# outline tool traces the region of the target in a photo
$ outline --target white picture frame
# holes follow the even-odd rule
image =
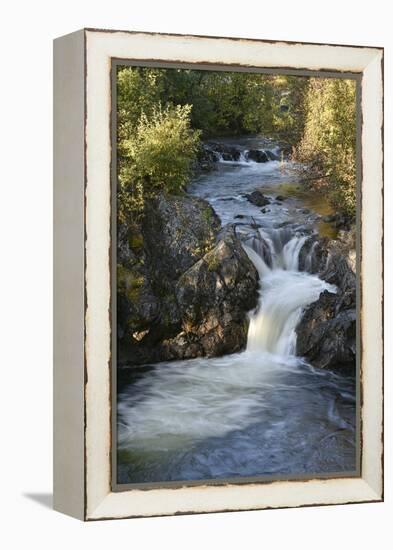
[[[54,385],[54,508],[82,520],[151,516],[381,501],[383,497],[383,222],[383,48],[280,42],[256,40],[84,29],[55,40],[54,49],[54,178],[55,200],[54,270],[55,274]],[[290,71],[356,73],[361,80],[361,165],[360,194],[362,206],[360,242],[361,334],[361,471],[359,477],[210,485],[201,483],[174,488],[167,487],[113,491],[111,480],[112,427],[111,360],[111,69],[112,60],[135,60],[135,61],[202,64]]]

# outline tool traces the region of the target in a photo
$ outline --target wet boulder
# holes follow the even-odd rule
[[[318,273],[319,277],[336,287],[337,293],[323,292],[317,301],[311,304],[306,310],[296,330],[297,334],[297,354],[304,357],[314,366],[347,372],[354,374],[356,365],[356,286],[354,241],[350,239],[347,242],[309,239],[310,244],[306,255],[302,248],[299,261],[303,269],[308,267],[307,272]]]
[[[203,200],[184,196],[178,197],[161,194],[156,198],[146,202],[144,219],[137,223],[131,218],[119,226],[118,231],[117,300],[118,318],[118,342],[119,364],[130,362],[134,364],[159,361],[163,358],[160,346],[161,341],[178,333],[182,324],[174,291],[176,280],[208,251],[212,248],[221,225],[213,209]]]
[[[274,161],[280,160],[280,159],[279,155],[274,152],[270,150],[265,150],[265,154],[266,154],[269,160]]]
[[[240,153],[237,151],[235,150],[231,152],[223,152],[222,155],[222,159],[226,161],[238,161],[240,157]]]
[[[264,163],[269,161],[270,160],[268,154],[263,150],[256,149],[252,149],[247,152],[246,158],[249,160],[253,160],[255,162],[260,163]]]
[[[356,312],[355,305],[349,301],[343,300],[340,290],[338,295],[324,291],[318,300],[309,306],[297,328],[297,354],[304,357],[314,366],[321,368],[327,368],[354,373],[356,364]]]
[[[233,228],[223,233],[220,222],[213,209],[203,200],[188,196],[160,196],[146,203],[145,218],[137,224],[132,218],[119,226],[118,236],[117,298],[118,320],[118,359],[120,367],[207,355],[212,356],[239,350],[245,345],[248,320],[247,313],[256,303],[258,292],[258,276],[235,234]]]
[[[299,256],[299,270],[314,274],[322,272],[325,269],[329,252],[328,248],[329,240],[326,238],[319,238],[314,235],[307,239],[300,251]]]
[[[270,199],[267,197],[261,192],[257,190],[255,191],[254,191],[250,194],[245,195],[248,201],[255,205],[255,206],[262,207],[267,205],[270,204]]]
[[[170,281],[177,277],[197,261],[214,246],[215,239],[221,227],[220,220],[210,205],[204,200],[186,195],[178,196],[161,194],[155,199],[148,202],[145,208],[145,214],[142,224],[142,232],[144,236],[144,243],[148,263],[154,275],[158,277],[160,281],[164,278]]]
[[[200,355],[213,356],[236,352],[244,348],[247,340],[248,320],[248,311],[255,307],[257,303],[258,287],[258,275],[254,266],[243,249],[232,228],[229,228],[222,236],[214,248],[179,278],[176,289],[176,295],[182,317],[182,340],[198,346]],[[177,350],[178,342],[176,338],[171,344],[173,348]]]
[[[217,152],[214,151],[206,145],[202,145],[199,149],[197,154],[197,158],[193,169],[195,173],[204,172],[208,172],[213,170],[216,168],[216,164],[220,158]]]
[[[237,147],[222,143],[210,142],[205,146],[212,151],[224,160],[227,161],[234,161],[236,162],[240,160],[241,155],[240,151]]]

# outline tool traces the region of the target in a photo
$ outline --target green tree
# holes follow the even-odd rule
[[[354,80],[348,79],[331,79],[311,78],[306,100],[306,118],[304,134],[296,152],[297,159],[307,163],[310,168],[307,180],[311,188],[324,190],[335,207],[351,216],[355,215],[356,201],[356,84]]]
[[[143,111],[149,117],[159,102],[163,107],[192,104],[191,121],[192,127],[201,130],[205,138],[223,135],[240,135],[246,133],[257,133],[294,141],[298,138],[302,130],[303,95],[308,78],[253,73],[180,69],[156,69],[137,67],[122,67],[118,73],[118,111],[119,141],[129,138],[138,122]],[[287,112],[282,109],[283,102],[288,108]]]
[[[275,99],[273,112],[274,120],[273,125],[276,136],[294,146],[298,144],[303,135],[305,125],[306,111],[306,106],[305,106],[309,82],[309,78],[304,77],[277,75],[274,80],[275,84]]]
[[[134,129],[138,124],[141,114],[144,113],[148,116],[152,114],[155,107],[162,99],[164,74],[163,70],[140,67],[119,67],[117,75],[117,105],[118,127],[118,136],[119,140],[125,139],[129,138]]]

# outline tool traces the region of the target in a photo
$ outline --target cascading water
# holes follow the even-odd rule
[[[246,149],[256,146],[246,141],[238,163],[221,161],[218,170],[200,177],[190,189],[192,193],[209,201],[224,224],[235,223],[245,250],[258,271],[260,279],[259,302],[256,310],[250,313],[247,349],[241,353],[210,359],[201,358],[155,365],[135,370],[136,380],[123,389],[118,399],[118,482],[123,483],[230,478],[282,474],[290,475],[350,471],[355,470],[355,380],[326,371],[317,371],[296,355],[296,327],[304,309],[324,291],[335,292],[335,288],[306,271],[299,271],[299,253],[315,225],[314,213],[305,214],[300,202],[293,198],[282,204],[274,199],[264,212],[246,200],[245,194],[261,187],[273,200],[277,184],[288,179],[279,161],[258,163],[247,161]],[[311,267],[313,247],[303,263]]]
[[[298,272],[299,253],[306,239],[306,236],[293,236],[280,251],[275,250],[272,239],[265,239],[270,246],[271,267],[268,266],[257,251],[261,248],[258,240],[251,238],[251,247],[245,244],[244,248],[257,269],[260,277],[260,297],[256,312],[251,315],[248,335],[247,350],[260,350],[286,356],[295,354],[296,344],[296,334],[295,330],[304,308],[316,300],[322,291],[336,292],[335,287],[306,272]]]

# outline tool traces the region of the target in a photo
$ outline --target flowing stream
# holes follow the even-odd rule
[[[243,151],[238,162],[219,160],[216,170],[199,177],[191,186],[190,193],[208,200],[224,224],[234,222],[245,250],[256,267],[260,277],[260,299],[257,308],[251,312],[247,346],[245,352],[212,359],[203,358],[165,363],[135,369],[135,380],[121,391],[118,400],[118,483],[137,483],[284,475],[288,476],[351,472],[356,469],[355,422],[355,380],[332,372],[315,369],[296,355],[296,328],[305,307],[317,299],[324,290],[335,292],[335,287],[307,272],[298,270],[299,253],[307,238],[318,229],[319,218],[316,212],[307,208],[297,196],[289,196],[283,201],[275,199],[284,185],[299,185],[288,164],[273,160],[261,164],[246,159],[250,147],[279,152],[273,143],[253,138],[233,142]],[[260,188],[273,201],[263,209],[250,203],[244,195]]]

